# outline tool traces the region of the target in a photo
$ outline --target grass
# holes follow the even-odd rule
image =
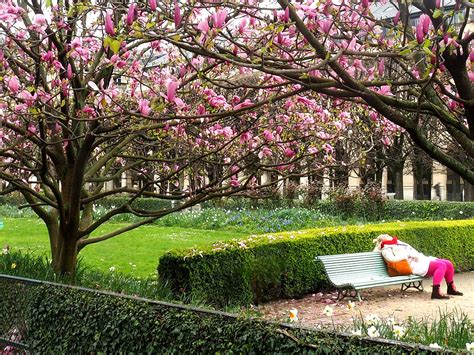
[[[118,272],[126,273],[138,277],[147,277],[156,273],[159,257],[169,250],[193,247],[201,247],[219,241],[242,237],[249,233],[234,231],[221,231],[174,227],[164,227],[149,225],[133,230],[111,239],[95,244],[87,246],[80,254],[83,266],[107,273],[112,266]],[[49,256],[50,251],[47,230],[41,220],[32,218],[3,218],[4,227],[0,231],[0,248],[7,244],[14,250],[20,250],[40,256]],[[102,233],[111,231],[127,224],[110,223],[101,227],[94,235],[98,235]]]

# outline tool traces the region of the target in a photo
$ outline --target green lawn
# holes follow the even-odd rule
[[[108,272],[110,267],[114,266],[117,271],[132,274],[136,276],[145,277],[155,273],[159,257],[169,250],[203,246],[222,240],[227,240],[244,236],[247,233],[223,231],[203,230],[173,227],[160,227],[151,225],[141,227],[111,239],[87,247],[79,254],[86,266],[103,271]],[[49,241],[46,228],[40,219],[12,218],[3,218],[4,226],[0,231],[0,248],[7,244],[13,249],[19,249],[42,255],[49,255]],[[103,226],[96,234],[103,232],[111,231],[124,224],[114,224],[110,223]]]

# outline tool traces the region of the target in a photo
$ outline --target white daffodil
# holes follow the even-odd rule
[[[474,352],[474,342],[470,342],[472,343],[466,343],[466,347],[467,351],[472,352]]]
[[[438,344],[436,343],[433,343],[429,344],[430,349],[431,348],[439,349],[443,348]]]
[[[349,310],[353,310],[356,306],[355,302],[349,301],[347,305],[347,307]]]
[[[377,315],[376,314],[373,314],[366,316],[365,319],[367,323],[367,325],[372,325],[376,323],[379,319]]]
[[[367,329],[367,333],[369,337],[379,337],[380,335],[380,334],[376,327],[374,326],[372,326]]]
[[[399,338],[403,337],[405,333],[405,328],[401,326],[395,325],[393,327],[393,332],[396,337]]]
[[[360,329],[356,330],[354,330],[352,331],[352,335],[359,336],[363,335],[362,334],[362,330]]]
[[[289,312],[289,316],[290,322],[297,322],[298,320],[298,310],[294,308],[292,308]]]
[[[334,311],[333,308],[328,305],[324,308],[323,313],[324,314],[329,317],[333,315]]]
[[[116,270],[117,269],[113,266],[109,268],[110,273],[111,272],[115,272]]]

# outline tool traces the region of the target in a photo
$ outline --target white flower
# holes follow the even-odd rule
[[[463,214],[463,211],[459,211],[459,214]]]
[[[474,351],[474,342],[470,342],[472,343],[466,343],[466,347],[467,351],[472,352],[470,351]]]
[[[290,322],[297,322],[298,320],[298,310],[294,308],[291,308],[289,312],[289,316]]]
[[[5,255],[9,254],[9,249],[6,247],[5,246],[2,250],[2,254]]]
[[[436,343],[432,343],[428,345],[430,346],[429,347],[437,349],[441,349],[442,347]]]
[[[369,337],[379,337],[380,335],[379,331],[377,330],[375,326],[372,326],[368,328],[367,333]]]
[[[393,332],[396,337],[399,338],[403,337],[405,333],[405,328],[401,326],[395,325],[393,327]]]
[[[377,315],[376,314],[373,314],[366,316],[365,319],[367,323],[367,325],[372,325],[376,323],[379,319]]]
[[[352,331],[352,335],[359,336],[363,335],[362,334],[362,333],[361,329],[356,330]]]
[[[109,268],[110,273],[111,272],[115,272],[116,270],[117,269],[113,266]]]
[[[355,302],[349,301],[347,305],[347,307],[349,310],[353,310],[356,306]]]
[[[329,317],[332,316],[334,311],[333,308],[328,305],[324,308],[323,313],[324,314]]]
[[[393,327],[395,322],[395,319],[393,317],[389,317],[388,319],[387,317],[387,324],[391,327]]]

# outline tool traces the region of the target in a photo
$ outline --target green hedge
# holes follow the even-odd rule
[[[240,354],[244,353],[327,354],[339,353],[352,354],[382,353],[387,354],[402,354],[437,353],[438,351],[425,346],[373,339],[302,328],[239,317],[225,313],[208,311],[182,306],[56,285],[48,284],[27,287],[28,291],[22,298],[15,300],[8,296],[17,292],[18,287],[23,294],[25,286],[21,281],[4,279],[0,275],[0,309],[2,313],[0,320],[0,337],[3,336],[8,327],[20,329],[22,333],[22,342],[27,344],[31,353],[45,354],[88,353],[148,353],[171,354]],[[22,312],[16,314],[12,307],[13,304],[21,305]]]
[[[177,294],[184,293],[220,307],[231,305],[246,305],[276,299],[298,297],[325,287],[327,283],[321,265],[313,260],[318,255],[325,255],[369,251],[373,249],[372,240],[381,233],[395,234],[425,254],[451,259],[458,270],[474,270],[474,220],[463,221],[425,222],[404,222],[329,228],[293,232],[277,233],[272,235],[252,236],[245,240],[218,243],[204,250],[193,249],[169,252],[160,258],[158,269],[160,280],[168,283]]]

